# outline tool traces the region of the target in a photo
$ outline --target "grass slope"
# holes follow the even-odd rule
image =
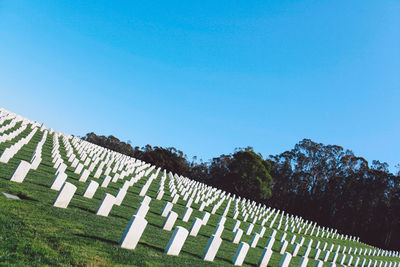
[[[52,166],[51,157],[53,134],[49,135],[43,147],[42,162],[37,170],[31,170],[22,184],[10,182],[10,178],[20,160],[30,161],[37,143],[41,140],[43,133],[38,131],[29,143],[22,148],[7,164],[0,163],[0,191],[17,195],[23,200],[11,200],[0,194],[0,265],[5,266],[71,266],[190,266],[230,266],[238,245],[232,243],[233,207],[231,206],[222,236],[223,241],[214,263],[206,262],[200,259],[209,238],[212,234],[227,203],[225,201],[216,214],[212,215],[207,225],[202,227],[197,237],[188,237],[179,256],[168,256],[163,252],[173,232],[161,230],[164,218],[159,215],[166,201],[171,201],[168,188],[168,178],[165,184],[166,193],[161,201],[155,199],[161,175],[152,183],[147,195],[151,197],[150,210],[145,218],[149,223],[135,250],[121,249],[118,243],[129,221],[141,199],[139,192],[147,178],[143,178],[130,188],[121,206],[114,206],[108,217],[96,216],[95,212],[105,192],[115,194],[122,185],[123,181],[112,183],[106,189],[99,187],[93,199],[87,199],[82,196],[88,182],[93,179],[101,183],[103,177],[96,179],[90,176],[86,183],[78,182],[79,176],[73,173],[73,168],[67,168],[68,181],[76,185],[78,189],[66,210],[51,206],[58,192],[50,189],[55,170]],[[266,234],[260,240],[257,247],[249,250],[244,265],[255,266],[260,256],[272,229],[267,228]],[[172,209],[180,215],[176,224],[189,229],[195,217],[202,217],[203,212],[198,211],[199,205],[193,204],[193,213],[188,223],[180,221],[185,208],[185,202],[180,199]],[[368,247],[361,243],[334,239],[318,238],[312,236],[312,240],[339,244],[343,246]],[[30,126],[24,132],[10,142],[0,144],[0,152],[30,133]],[[273,253],[269,266],[278,266],[282,256],[279,253]],[[64,146],[60,137],[60,152],[66,163],[67,159]],[[297,267],[301,256],[293,257],[292,265]],[[364,256],[370,258],[391,261],[395,258]],[[273,248],[274,252],[279,250],[280,242],[276,241]],[[250,242],[252,235],[244,236],[241,241]],[[307,243],[311,236],[296,235],[298,238],[304,236]],[[248,222],[241,225],[241,229],[247,229]],[[310,259],[309,266],[315,266],[315,261]],[[253,233],[261,228],[261,225],[256,225]],[[303,245],[298,255],[302,255],[305,249]],[[292,233],[288,232],[286,240],[290,240]],[[278,239],[284,231],[279,230],[277,235]],[[287,251],[291,251],[294,246],[289,244]],[[314,255],[314,247],[309,255]],[[204,210],[210,211],[212,206]]]

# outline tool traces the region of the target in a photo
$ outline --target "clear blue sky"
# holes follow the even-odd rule
[[[392,169],[400,160],[400,1],[386,1],[158,1],[20,1],[0,1],[0,106],[64,132],[79,135],[92,131],[106,135],[112,134],[123,140],[132,140],[134,145],[174,146],[184,151],[190,157],[194,155],[206,160],[224,153],[231,153],[237,147],[252,146],[265,156],[279,153],[292,148],[300,139],[307,138],[327,144],[339,144],[370,160],[377,159],[388,162]]]

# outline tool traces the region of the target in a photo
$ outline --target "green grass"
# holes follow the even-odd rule
[[[161,228],[165,218],[160,216],[165,201],[171,201],[168,188],[169,176],[165,184],[165,194],[162,201],[155,200],[161,175],[153,181],[147,193],[152,199],[147,217],[148,225],[135,250],[121,249],[118,243],[131,217],[134,213],[141,199],[138,193],[148,178],[143,178],[130,188],[121,206],[114,206],[108,217],[96,216],[95,212],[104,194],[108,193],[115,194],[125,181],[120,180],[116,183],[110,183],[108,189],[99,188],[92,200],[81,197],[89,181],[93,179],[101,183],[104,177],[97,179],[90,176],[86,183],[78,182],[79,176],[73,173],[74,169],[69,166],[66,172],[68,176],[67,181],[75,184],[78,188],[67,209],[62,209],[51,206],[58,192],[50,189],[55,170],[52,166],[51,157],[53,134],[48,136],[43,148],[42,161],[37,171],[31,169],[22,184],[10,182],[10,178],[20,160],[30,161],[37,143],[41,140],[43,134],[39,130],[29,143],[22,148],[7,164],[0,163],[0,191],[17,195],[23,200],[10,200],[0,194],[0,265],[9,266],[70,266],[185,266],[230,266],[238,245],[232,243],[233,212],[234,202],[232,202],[222,237],[223,241],[214,262],[204,262],[201,257],[208,240],[215,228],[219,219],[228,201],[224,202],[215,215],[211,215],[207,226],[202,226],[197,237],[188,237],[179,256],[167,256],[164,251],[173,231],[165,231]],[[250,249],[245,260],[244,266],[255,266],[272,230],[267,227],[266,234],[260,240],[257,247]],[[192,204],[194,210],[189,221],[184,223],[180,220],[185,208],[185,202],[181,198],[172,209],[180,215],[176,224],[189,229],[195,217],[202,218],[203,212],[198,211],[199,204]],[[362,243],[333,239],[311,237],[315,241],[325,242],[361,248],[368,247]],[[269,266],[278,266],[282,256],[278,253],[280,242],[276,241],[273,248],[274,252]],[[0,144],[0,152],[30,133],[30,127],[10,142]],[[61,137],[60,140],[60,152],[65,162],[67,162],[65,148]],[[364,256],[367,258],[394,261],[394,258]],[[292,265],[297,267],[301,256],[293,257]],[[304,236],[307,244],[311,236],[297,234],[297,239]],[[250,242],[252,235],[244,236],[241,241]],[[245,230],[250,222],[242,223],[240,228]],[[259,224],[254,227],[253,233],[262,228]],[[284,232],[278,229],[277,240]],[[315,261],[310,259],[309,266],[315,266]],[[289,244],[287,251],[291,252],[294,246]],[[286,240],[290,240],[292,233],[288,232]],[[301,247],[299,255],[304,253],[305,247]],[[210,212],[213,205],[204,209]],[[314,255],[314,247],[309,255]],[[274,226],[277,227],[279,217]],[[322,252],[320,258],[324,257]]]

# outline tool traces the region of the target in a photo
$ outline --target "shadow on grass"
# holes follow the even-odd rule
[[[244,261],[244,264],[251,266],[252,266],[256,267],[257,265],[258,264],[251,263],[247,261]]]
[[[201,259],[203,258],[199,255],[193,253],[186,250],[181,249],[183,250],[182,251],[186,254],[188,254],[196,258]]]
[[[217,259],[221,261],[229,263],[231,265],[232,265],[232,261],[230,261],[227,259],[216,256],[215,259]]]
[[[82,238],[87,238],[99,241],[108,243],[114,245],[118,245],[118,242],[111,240],[95,236],[93,236],[82,234],[74,234],[75,236],[84,237]]]
[[[96,212],[88,208],[82,207],[75,205],[70,205],[70,207],[76,208],[90,213],[93,214],[97,213]]]
[[[32,198],[21,193],[17,194],[18,197],[24,200],[35,201],[35,202],[39,202],[39,200]]]
[[[164,250],[161,248],[151,245],[147,243],[145,243],[139,242],[139,244],[143,245],[143,246],[151,248],[161,252],[164,253]]]

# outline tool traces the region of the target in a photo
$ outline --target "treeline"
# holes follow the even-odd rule
[[[332,227],[343,233],[360,237],[362,241],[387,249],[400,249],[400,176],[390,173],[387,164],[374,160],[370,166],[364,158],[355,156],[351,151],[335,145],[325,145],[305,139],[298,143],[292,150],[264,158],[250,147],[235,150],[232,154],[219,156],[207,162],[196,162],[195,158],[190,161],[183,152],[172,147],[166,148],[147,145],[143,147],[134,147],[112,136],[100,136],[90,133],[81,139],[142,160],[172,172],[177,173],[250,199],[258,201],[317,222],[321,225]]]

